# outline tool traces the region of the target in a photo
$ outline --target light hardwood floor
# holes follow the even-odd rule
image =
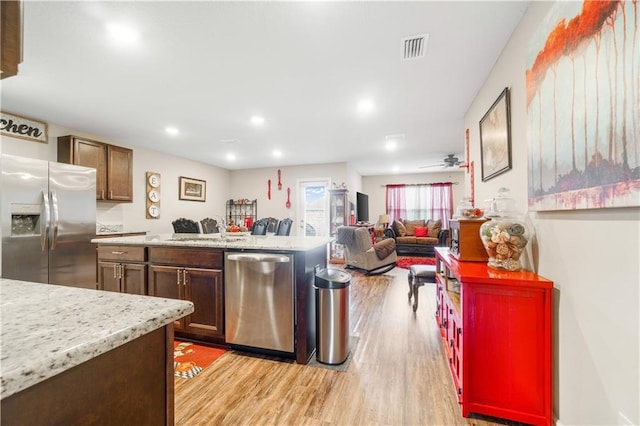
[[[462,418],[455,394],[435,320],[435,286],[427,284],[420,289],[420,307],[415,315],[407,299],[407,270],[396,268],[383,275],[369,277],[351,269],[351,335],[359,337],[348,370],[343,372],[239,354],[230,350],[193,380],[176,378],[175,397],[175,425],[399,425],[477,425],[510,424],[502,420],[477,416],[469,419]]]

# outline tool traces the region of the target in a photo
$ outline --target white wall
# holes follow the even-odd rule
[[[137,232],[166,233],[173,232],[171,222],[181,216],[197,220],[214,215],[225,215],[225,200],[230,198],[230,173],[226,170],[201,163],[136,147],[128,147],[133,149],[133,203],[121,203],[98,202],[97,222],[115,225],[122,224],[125,231]],[[0,140],[2,144],[1,153],[53,161],[57,161],[57,136],[72,134],[103,142],[126,147],[126,145],[96,136],[48,123],[48,145],[4,136]],[[146,171],[161,173],[161,213],[159,219],[146,219]],[[180,175],[207,181],[205,202],[179,200],[178,182]]]
[[[369,202],[370,220],[375,223],[379,215],[386,212],[386,189],[384,186],[388,184],[419,184],[443,182],[454,182],[453,191],[454,209],[467,192],[467,188],[469,180],[469,175],[464,172],[458,171],[454,172],[427,173],[413,174],[402,174],[378,176],[364,176],[362,179],[362,192],[366,193],[369,197]]]
[[[279,219],[289,217],[295,220],[292,230],[293,236],[299,233],[299,223],[297,209],[299,196],[298,191],[298,184],[301,179],[329,179],[330,183],[341,185],[344,181],[349,191],[349,198],[355,200],[356,189],[350,185],[359,185],[359,176],[350,172],[346,163],[333,163],[327,164],[281,167],[282,190],[277,190],[277,167],[231,171],[231,182],[230,193],[234,199],[257,199],[257,218],[272,217]],[[285,206],[287,198],[287,188],[291,189],[290,199],[292,208],[287,209]],[[267,180],[271,178],[271,200],[267,196]]]
[[[640,210],[636,208],[529,213],[537,235],[534,262],[537,272],[555,282],[554,303],[554,412],[563,425],[593,424],[623,424],[619,412],[635,424],[640,423],[639,395],[639,308]],[[511,170],[485,183],[481,182],[480,173],[476,174],[476,200],[494,197],[499,186],[509,187],[521,211],[527,210],[527,131],[525,101],[525,87],[526,51],[529,40],[554,3],[532,2],[527,13],[506,46],[490,75],[465,116],[465,126],[470,129],[470,157],[480,165],[478,122],[505,87],[510,87],[513,166]]]

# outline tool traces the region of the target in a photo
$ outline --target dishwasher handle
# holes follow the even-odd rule
[[[240,253],[236,254],[228,254],[228,260],[244,262],[255,262],[278,263],[286,263],[290,262],[290,258],[288,256],[269,253]]]

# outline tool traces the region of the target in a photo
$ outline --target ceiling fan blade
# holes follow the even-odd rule
[[[441,164],[435,164],[431,165],[419,166],[419,168],[425,168],[438,167],[442,167],[446,165],[443,163]]]

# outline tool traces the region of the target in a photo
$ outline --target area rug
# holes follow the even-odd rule
[[[217,359],[225,353],[225,349],[203,346],[188,342],[174,341],[174,372],[175,376],[183,378],[192,378],[196,376],[205,368],[213,363]]]
[[[413,265],[435,265],[435,258],[421,257],[398,257],[396,264],[398,267],[406,269]]]

